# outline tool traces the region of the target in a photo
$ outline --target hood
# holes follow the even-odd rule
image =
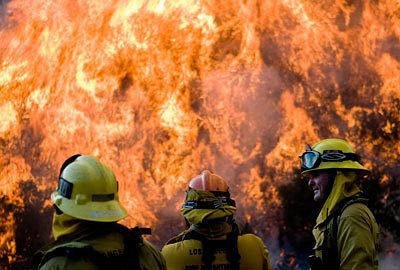
[[[52,227],[54,238],[56,240],[62,236],[73,234],[74,234],[80,231],[84,231],[88,227],[84,224],[88,223],[84,221],[71,216],[65,213],[63,213],[59,215],[55,213],[54,212]]]
[[[236,207],[225,205],[215,209],[201,209],[181,208],[181,214],[192,224],[199,224],[208,221],[222,218],[233,215],[236,211]],[[187,191],[186,201],[213,201],[218,199],[214,194],[208,191],[202,190],[197,190],[191,189]]]
[[[338,208],[341,201],[348,198],[361,193],[361,190],[357,187],[356,182],[358,175],[355,171],[344,171],[338,170],[334,182],[332,189],[321,210],[317,219],[316,226],[324,222],[330,215],[333,212]]]

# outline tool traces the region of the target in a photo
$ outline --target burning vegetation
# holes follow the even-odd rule
[[[227,179],[238,205],[237,221],[263,238],[277,269],[299,269],[312,244],[311,230],[317,211],[305,182],[300,179],[298,155],[304,151],[305,143],[313,144],[322,138],[335,137],[347,139],[364,159],[364,164],[374,172],[364,185],[383,235],[381,258],[391,258],[399,253],[400,233],[399,199],[400,163],[400,2],[395,0],[371,1],[355,0],[318,1],[306,0],[245,1],[237,0],[208,0],[86,1],[2,0],[0,6],[0,267],[11,268],[27,264],[34,251],[50,240],[52,212],[50,195],[57,185],[57,170],[66,158],[77,153],[93,155],[112,168],[119,182],[121,200],[131,215],[124,224],[153,227],[153,234],[149,240],[160,246],[170,237],[185,227],[179,212],[188,180],[205,169],[210,169]]]

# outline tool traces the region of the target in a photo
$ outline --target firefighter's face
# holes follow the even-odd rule
[[[308,183],[309,187],[311,187],[314,193],[314,201],[318,202],[322,201],[326,197],[328,190],[329,175],[328,172],[327,172],[321,171],[323,172],[316,172],[312,173],[311,177]]]

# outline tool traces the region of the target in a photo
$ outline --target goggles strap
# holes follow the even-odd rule
[[[73,184],[65,179],[61,177],[59,179],[59,183],[57,188],[57,192],[67,199],[71,199],[72,192],[73,186]]]
[[[57,190],[61,195],[68,199],[70,199],[71,198],[73,185],[72,183],[61,177],[61,175],[64,169],[70,164],[74,162],[77,158],[81,156],[79,153],[68,158],[62,165],[60,169],[59,176],[59,181],[58,185]]]
[[[324,161],[328,161],[339,162],[347,160],[358,161],[358,162],[360,161],[360,157],[356,154],[354,153],[350,153],[332,152],[328,152],[321,155],[321,159]]]
[[[229,198],[222,198],[224,199],[219,199],[212,201],[186,201],[182,206],[182,208],[201,209],[216,209],[220,207],[225,205],[229,205],[235,207],[236,207],[235,201]]]

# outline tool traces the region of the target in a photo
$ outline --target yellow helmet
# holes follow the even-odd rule
[[[361,174],[366,174],[370,171],[362,165],[360,161],[360,157],[356,154],[353,148],[346,141],[341,139],[332,138],[323,140],[317,143],[311,148],[307,143],[306,147],[306,151],[299,157],[302,159],[301,172],[302,175],[307,175],[312,171],[332,169],[348,169],[355,170]]]
[[[55,205],[62,211],[69,215],[79,219],[92,221],[105,222],[112,222],[120,220],[128,216],[127,212],[119,202],[118,189],[118,184],[114,174],[109,167],[103,164],[97,159],[93,157],[85,155],[75,155],[66,160],[62,166],[60,172],[58,187],[56,191],[52,193],[51,198]]]

